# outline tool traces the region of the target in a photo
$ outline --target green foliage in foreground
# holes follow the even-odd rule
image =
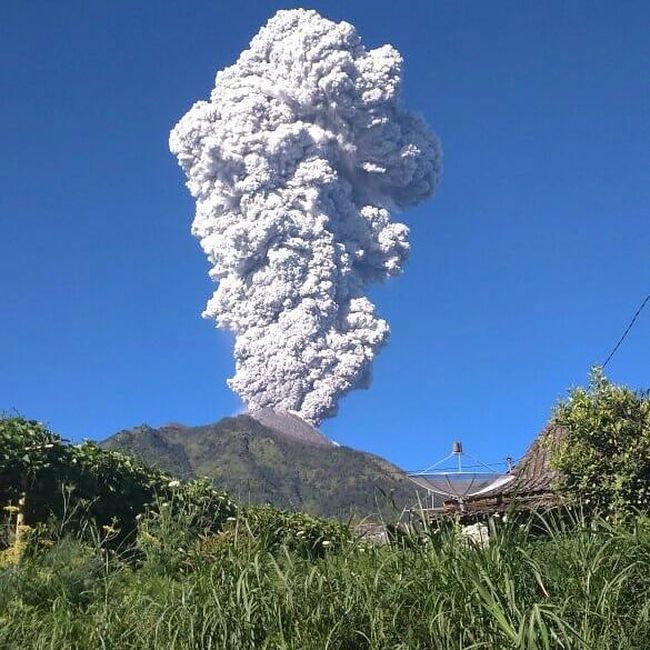
[[[533,536],[519,526],[492,528],[489,546],[480,549],[467,545],[454,529],[432,534],[417,543],[378,547],[338,539],[333,545],[321,545],[320,558],[299,545],[279,544],[269,518],[239,516],[215,536],[187,535],[186,513],[171,504],[158,510],[157,523],[142,523],[138,535],[138,560],[104,552],[101,546],[64,536],[48,549],[38,550],[16,565],[0,569],[0,649],[34,648],[243,649],[447,649],[574,648],[647,650],[650,645],[650,521],[643,518],[616,527],[603,522],[550,527],[545,537]]]
[[[552,463],[559,471],[558,487],[562,495],[580,502],[584,508],[607,517],[620,517],[636,511],[650,513],[650,394],[632,391],[629,387],[611,384],[597,366],[592,372],[589,387],[573,389],[568,398],[555,408],[554,421],[563,427],[565,435],[559,447],[552,451]]]
[[[60,528],[64,524],[78,529],[90,522],[99,530],[109,529],[114,542],[124,543],[135,535],[137,517],[150,510],[154,503],[174,498],[177,503],[191,504],[198,519],[193,522],[193,530],[200,526],[215,533],[227,518],[236,513],[236,506],[225,493],[213,489],[210,483],[202,480],[181,482],[130,457],[100,448],[90,441],[76,446],[67,444],[56,434],[48,430],[42,423],[15,416],[0,418],[0,508],[23,512],[25,525]],[[7,530],[0,532],[0,550],[12,541]]]

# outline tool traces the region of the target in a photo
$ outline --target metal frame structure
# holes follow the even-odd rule
[[[451,453],[423,470],[407,473],[408,478],[416,485],[427,492],[427,503],[424,509],[420,503],[418,510],[437,512],[443,511],[442,502],[451,500],[456,501],[461,508],[464,499],[485,488],[499,478],[507,474],[511,468],[511,462],[503,463],[508,466],[508,471],[500,471],[494,468],[497,463],[490,466],[464,451],[461,441],[454,441]],[[467,465],[463,463],[463,458],[469,458],[474,464]],[[453,467],[449,467],[449,461],[453,461]]]

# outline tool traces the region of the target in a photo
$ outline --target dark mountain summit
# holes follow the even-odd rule
[[[386,495],[390,494],[399,508],[413,503],[416,492],[403,471],[380,457],[338,445],[296,415],[264,409],[253,414],[225,418],[214,424],[190,427],[174,423],[155,428],[145,425],[119,432],[102,443],[103,447],[130,454],[182,478],[209,477],[216,486],[227,490],[242,503],[270,502],[280,507],[304,511],[314,514],[344,518],[352,514],[364,516],[376,512],[378,503],[386,506]]]

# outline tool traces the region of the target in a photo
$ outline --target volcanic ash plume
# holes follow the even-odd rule
[[[171,131],[170,148],[188,177],[187,185],[197,204],[192,230],[212,264],[211,277],[219,283],[203,314],[235,334],[236,375],[228,382],[253,411],[266,407],[295,412],[314,425],[336,412],[338,399],[352,388],[368,386],[372,359],[388,338],[389,327],[364,294],[365,285],[399,273],[409,251],[407,226],[391,221],[391,211],[411,207],[432,195],[439,173],[440,155],[437,140],[421,118],[403,108],[400,99],[402,57],[389,45],[366,51],[351,24],[330,22],[312,10],[279,11],[257,34],[235,64],[219,72],[209,101],[198,101]]]

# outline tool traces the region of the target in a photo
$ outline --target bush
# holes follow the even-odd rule
[[[51,531],[57,535],[67,532],[76,533],[91,521],[98,531],[106,531],[115,546],[134,539],[138,515],[156,508],[154,504],[174,500],[180,503],[193,502],[203,512],[196,524],[216,531],[226,518],[236,513],[236,507],[224,492],[214,490],[207,481],[181,482],[128,456],[102,449],[92,442],[85,442],[77,446],[68,445],[40,423],[19,417],[0,418],[0,508],[19,511],[29,526],[50,524]]]
[[[557,406],[554,413],[554,421],[563,428],[565,433],[559,445],[551,451],[551,463],[559,472],[557,487],[563,495],[580,502],[587,511],[600,513],[607,517],[620,517],[636,511],[650,513],[650,398],[647,392],[636,392],[624,386],[615,385],[608,381],[599,367],[592,369],[589,387],[572,389],[568,398]]]
[[[271,550],[281,547],[308,557],[321,557],[329,550],[339,550],[352,540],[349,527],[337,521],[319,518],[305,513],[282,511],[271,505],[259,505],[246,508],[238,525],[244,529],[266,549]]]
[[[227,520],[234,520],[238,509],[223,495],[215,491],[208,481],[195,481],[184,483],[177,480],[169,483],[170,491],[166,497],[157,497],[154,503],[138,516],[137,549],[145,559],[145,565],[159,573],[170,575],[188,568],[197,557],[197,551],[202,541],[216,535],[223,527]]]

